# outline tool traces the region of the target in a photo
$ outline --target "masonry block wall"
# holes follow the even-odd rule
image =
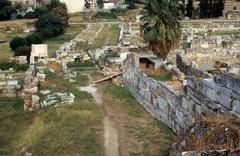
[[[205,79],[199,80],[195,77],[191,77],[187,80],[187,84],[184,89],[184,93],[179,93],[175,91],[170,87],[163,83],[150,78],[138,68],[138,62],[137,58],[133,55],[129,55],[127,61],[126,59],[123,65],[123,81],[125,85],[129,91],[136,99],[151,115],[164,123],[175,132],[179,133],[193,123],[198,116],[202,115],[206,115],[229,114],[236,116],[240,116],[240,94],[232,89],[225,87],[233,84],[228,81],[232,81],[226,78],[216,83],[216,80],[210,79]],[[222,86],[218,85],[220,82],[226,86]],[[235,80],[235,84],[240,81]],[[235,89],[239,91],[236,87]]]
[[[151,115],[164,123],[169,127],[175,132],[177,133],[183,130],[188,125],[194,121],[194,117],[192,112],[187,110],[181,105],[183,100],[182,96],[170,89],[168,86],[150,78],[138,68],[134,55],[130,55],[124,63],[123,81],[125,85],[130,92],[136,99]]]

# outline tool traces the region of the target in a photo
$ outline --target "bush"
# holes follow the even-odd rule
[[[47,28],[49,27],[46,28],[39,31],[41,32],[39,32],[43,38],[43,39],[47,39],[51,37],[54,37],[54,33],[52,28]]]
[[[23,47],[18,47],[15,51],[14,56],[30,56],[31,52],[31,47],[29,46],[21,46]]]
[[[93,16],[94,18],[107,19],[116,19],[117,18],[116,15],[113,14],[108,12],[104,12],[100,11],[101,12],[96,12],[98,13]]]
[[[27,42],[27,45],[30,46],[32,44],[41,44],[43,42],[43,38],[40,33],[34,32],[36,33],[33,33],[29,35],[25,38]]]
[[[40,16],[36,22],[35,26],[37,30],[38,31],[42,33],[42,32],[44,29],[48,29],[49,32],[52,31],[55,37],[56,36],[57,36],[64,33],[65,29],[65,22],[63,17],[58,14],[53,13],[50,13]],[[44,34],[45,36],[48,34]]]
[[[72,67],[95,67],[95,63],[91,61],[81,62],[76,62],[78,61],[75,62],[67,63],[67,67],[71,68]]]
[[[27,56],[27,61],[29,62],[30,61],[31,51],[31,47],[29,46],[21,46],[23,47],[18,47],[15,51],[14,56]]]
[[[112,14],[114,14],[116,16],[122,16],[126,14],[127,10],[128,9],[117,8],[116,9],[112,9],[110,10]]]
[[[41,6],[43,7],[37,7],[35,10],[35,16],[38,17],[39,17],[45,14],[49,13],[49,11],[46,6]]]
[[[130,2],[127,7],[127,8],[132,10],[137,8],[138,7],[134,4],[136,3]]]
[[[36,16],[35,12],[29,11],[31,12],[27,12],[24,17],[26,19],[32,19],[36,18]]]
[[[14,62],[0,62],[0,69],[3,70],[8,70],[9,68],[13,68],[17,71],[23,71],[27,70],[28,66],[27,64],[18,64]]]
[[[14,52],[18,47],[25,46],[27,45],[27,42],[25,38],[20,37],[16,37],[12,39],[10,43],[10,47]]]
[[[23,16],[21,14],[17,14],[16,17],[16,19],[23,19]]]

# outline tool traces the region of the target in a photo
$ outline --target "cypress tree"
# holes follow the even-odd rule
[[[194,7],[193,6],[193,0],[188,0],[188,2],[186,8],[187,13],[187,17],[192,18],[193,16]]]

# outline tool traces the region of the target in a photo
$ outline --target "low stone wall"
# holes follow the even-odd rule
[[[187,84],[184,88],[184,93],[180,93],[176,92],[170,87],[166,84],[162,82],[157,81],[150,78],[138,68],[138,59],[133,55],[129,55],[127,61],[126,59],[123,65],[123,82],[127,88],[130,92],[136,99],[151,115],[164,123],[175,132],[178,133],[185,129],[189,125],[194,122],[197,117],[202,115],[206,116],[211,115],[226,114],[240,117],[240,102],[239,85],[240,87],[239,79],[233,76],[229,77],[229,75],[224,77],[222,81],[219,80],[217,84],[215,80],[207,78],[205,79],[198,79],[194,76],[187,78]],[[186,67],[188,66],[186,63]],[[219,85],[221,82],[221,86]]]
[[[192,65],[191,64],[187,64],[185,60],[183,60],[183,58],[179,55],[177,53],[176,60],[177,68],[186,75],[188,76],[192,76],[193,75],[197,77],[206,77],[204,78],[208,77],[208,74],[203,72]]]

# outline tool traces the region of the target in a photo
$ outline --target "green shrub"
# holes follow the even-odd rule
[[[25,38],[20,37],[16,37],[12,39],[10,43],[10,47],[14,52],[18,47],[25,46],[27,45],[27,42]]]
[[[38,32],[44,33],[42,32],[44,29],[48,29],[48,31],[52,31],[55,37],[56,36],[63,34],[65,30],[65,25],[66,27],[64,19],[61,15],[53,13],[47,13],[49,14],[45,14],[39,17],[35,24],[35,26]],[[46,32],[44,35],[47,36]]]
[[[16,19],[23,19],[23,16],[21,14],[17,14],[16,17]]]
[[[134,2],[130,2],[127,7],[127,8],[132,10],[137,8],[137,7]]]
[[[27,45],[30,46],[32,44],[39,44],[43,42],[43,37],[39,34],[41,33],[34,32],[36,33],[33,33],[29,35],[25,38],[27,42]]]
[[[80,62],[76,61],[77,62],[71,62],[66,65],[70,68],[73,67],[95,67],[95,63],[91,61]]]
[[[35,19],[36,17],[36,16],[35,12],[29,11],[31,12],[27,12],[24,17],[26,19]]]
[[[49,38],[54,37],[54,33],[52,28],[48,28],[47,26],[47,28],[40,30],[40,33],[43,38],[44,39],[48,39]]]
[[[14,55],[17,56],[27,56],[27,61],[29,62],[30,61],[31,51],[31,47],[29,46],[21,46],[23,47],[19,47],[15,50]]]
[[[18,64],[14,62],[10,62],[4,61],[5,62],[0,62],[0,69],[3,70],[8,70],[9,68],[13,68],[17,71],[23,71],[27,70],[28,66],[28,64]]]
[[[93,17],[95,18],[106,19],[116,19],[117,18],[116,15],[113,14],[108,12],[104,12],[100,11],[101,12],[97,12]]]
[[[122,16],[126,14],[127,10],[128,9],[117,8],[116,9],[112,9],[110,10],[113,15],[118,16]]]
[[[39,17],[45,14],[49,13],[49,11],[46,6],[40,6],[42,7],[37,7],[35,10],[35,16],[38,17]]]

